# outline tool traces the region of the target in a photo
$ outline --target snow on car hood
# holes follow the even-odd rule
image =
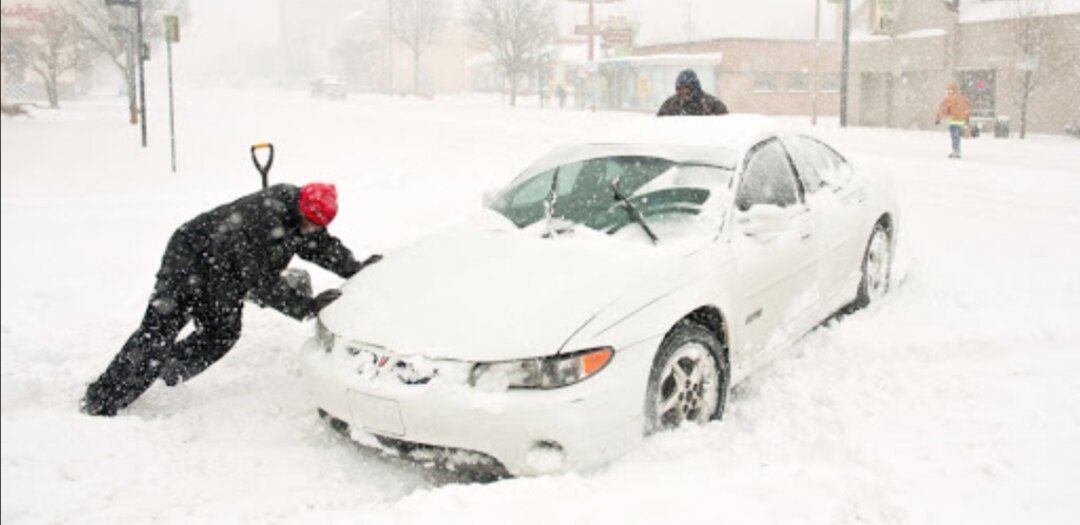
[[[677,255],[648,245],[616,240],[595,232],[545,240],[531,231],[472,223],[423,239],[357,274],[342,287],[343,296],[319,315],[326,328],[345,340],[377,345],[394,354],[475,361],[492,361],[552,355],[579,327],[630,289],[632,285]]]

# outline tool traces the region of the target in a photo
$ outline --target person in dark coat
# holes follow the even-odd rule
[[[696,73],[689,68],[679,73],[676,82],[676,93],[666,100],[659,109],[657,116],[694,116],[723,115],[729,113],[726,105],[717,98],[703,91]]]
[[[143,321],[102,375],[87,388],[81,407],[87,414],[112,416],[135,400],[160,376],[170,387],[198,375],[226,354],[240,337],[243,301],[247,297],[301,321],[311,317],[341,294],[334,288],[315,297],[281,277],[294,254],[346,278],[382,258],[376,254],[359,263],[347,247],[325,230],[337,213],[337,195],[334,185],[314,183],[301,187],[285,184],[274,185],[199,215],[177,229],[169,240]],[[194,323],[194,332],[177,342],[176,337],[189,320]]]

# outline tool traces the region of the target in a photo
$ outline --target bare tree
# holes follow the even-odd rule
[[[443,0],[397,0],[391,4],[390,21],[392,33],[410,49],[413,59],[413,94],[420,94],[420,56],[433,45],[435,36],[444,23],[447,15],[446,7]]]
[[[53,7],[35,9],[25,25],[15,32],[10,28],[5,28],[4,43],[7,51],[18,55],[17,60],[23,63],[25,67],[42,79],[50,107],[59,108],[59,82],[64,75],[75,72],[85,65],[87,56],[76,26],[69,16],[63,10]]]
[[[138,123],[138,111],[135,88],[139,47],[136,42],[136,29],[135,10],[123,7],[108,7],[103,0],[62,0],[59,5],[77,23],[80,34],[89,49],[106,57],[123,75],[128,98],[129,120],[133,125]],[[182,20],[187,20],[187,0],[143,0],[143,21],[144,39],[148,44],[161,41],[164,33],[163,14],[179,14]]]
[[[543,52],[555,40],[557,33],[554,4],[547,0],[477,0],[470,10],[468,18],[468,26],[493,56],[505,74],[510,84],[510,105],[516,105],[516,96],[519,82],[540,64]]]
[[[1026,138],[1027,117],[1030,99],[1038,84],[1039,77],[1038,66],[1039,53],[1042,52],[1051,39],[1051,28],[1047,20],[1048,6],[1044,0],[1014,0],[1011,8],[1013,35],[1017,51],[1022,57],[1020,78],[1015,82],[1018,89],[1014,90],[1014,100],[1020,107],[1021,116],[1020,127],[1020,139]]]

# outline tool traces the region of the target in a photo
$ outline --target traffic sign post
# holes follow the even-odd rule
[[[179,21],[177,16],[173,15],[164,16],[164,23],[166,31],[165,35],[167,51],[168,73],[169,113],[170,142],[171,148],[171,164],[172,172],[176,173],[176,146],[174,120],[174,108],[172,54],[172,43],[179,43]]]

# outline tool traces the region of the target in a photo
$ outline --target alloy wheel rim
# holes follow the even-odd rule
[[[716,411],[719,397],[717,388],[718,376],[716,363],[710,351],[700,343],[692,342],[679,347],[668,360],[662,372],[656,399],[656,427],[661,430],[675,429],[687,422],[702,424],[708,422]]]
[[[884,296],[888,288],[888,284],[890,257],[886,235],[883,230],[876,230],[873,236],[868,250],[866,266],[867,288],[868,295],[871,301],[879,299]]]

